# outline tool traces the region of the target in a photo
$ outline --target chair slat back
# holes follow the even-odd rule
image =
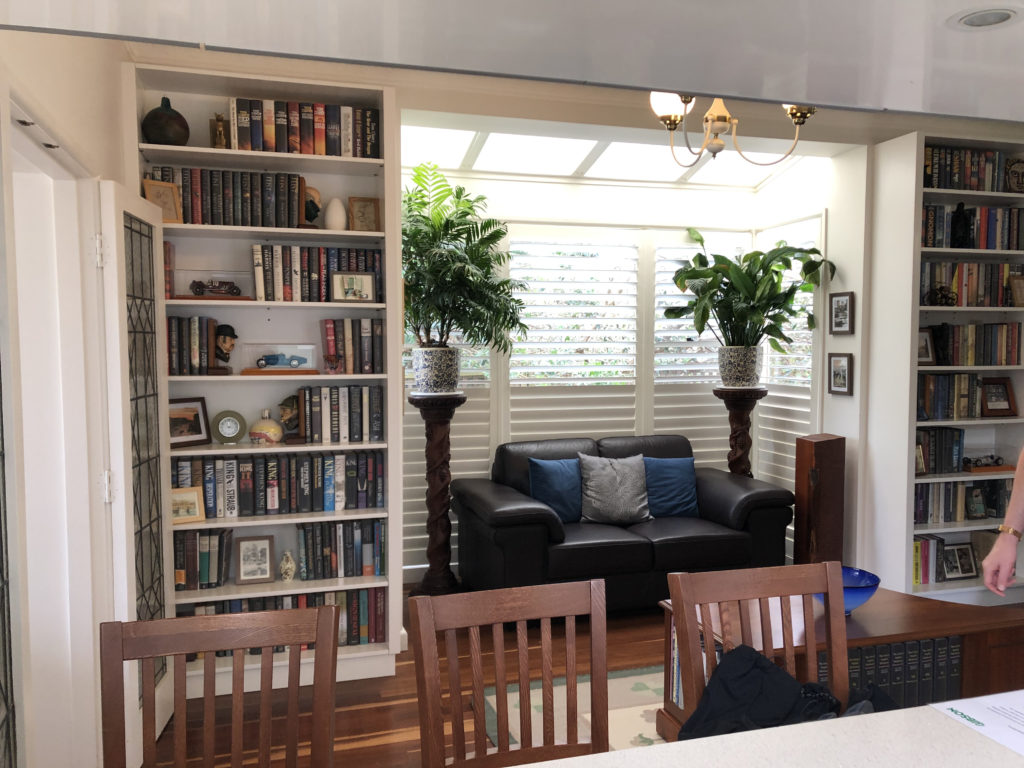
[[[836,562],[697,573],[673,573],[668,576],[681,676],[682,711],[685,718],[693,713],[711,675],[718,667],[718,654],[727,652],[741,643],[760,651],[802,682],[817,681],[819,676],[819,651],[824,650],[828,678],[825,683],[844,709],[849,697],[848,661],[843,603],[841,565]],[[821,622],[825,639],[820,639],[815,614],[815,594],[823,594]]]
[[[420,712],[422,764],[431,768],[446,765],[508,766],[608,750],[608,715],[604,581],[597,580],[436,596],[418,596],[410,599],[410,642],[414,651]],[[535,733],[532,721],[531,687],[538,683],[541,714],[539,733]],[[509,712],[509,674],[518,687],[518,719]],[[589,707],[581,706],[579,676],[589,671]],[[564,669],[565,707],[556,706],[558,679]],[[578,722],[585,713],[590,717],[590,739],[586,740]],[[495,732],[487,733],[486,707],[493,706]],[[580,661],[580,650],[585,641],[589,670]],[[587,619],[588,627],[582,629],[579,617]],[[507,635],[506,624],[515,627]],[[518,734],[510,729],[517,723]]]
[[[105,622],[100,625],[102,717],[104,768],[126,768],[125,661],[141,661],[142,753],[144,768],[157,765],[156,697],[154,675],[156,658],[167,657],[173,688],[172,757],[175,768],[184,768],[188,759],[201,756],[203,766],[239,766],[256,755],[259,766],[269,766],[271,758],[280,759],[281,748],[272,749],[272,734],[283,748],[286,767],[297,765],[299,743],[309,742],[309,766],[327,768],[333,765],[334,733],[334,690],[337,659],[338,609],[335,605],[316,608],[187,617],[130,622]],[[217,754],[218,713],[216,687],[218,667],[230,680],[230,754]],[[284,645],[288,660],[285,728],[273,728],[273,662],[284,657],[273,652]],[[312,702],[307,727],[300,727],[300,663],[303,647],[314,643]],[[260,649],[259,693],[246,695],[244,688],[246,659],[250,649]],[[202,696],[197,699],[186,699],[187,669],[202,675]],[[256,717],[247,716],[246,698],[258,696]],[[219,651],[232,651],[230,662],[215,655]],[[190,655],[202,653],[202,661],[187,661]],[[196,708],[202,707],[201,717],[196,718]],[[197,721],[200,733],[195,735]]]

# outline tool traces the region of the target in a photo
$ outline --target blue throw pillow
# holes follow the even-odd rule
[[[580,465],[578,459],[544,460],[529,458],[530,494],[533,498],[546,504],[552,508],[563,522],[579,522],[582,516],[582,499]]]
[[[694,458],[660,458],[644,457],[648,500],[650,512],[653,517],[679,516],[698,517]]]

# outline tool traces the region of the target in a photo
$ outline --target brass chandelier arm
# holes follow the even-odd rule
[[[740,157],[753,165],[762,166],[771,166],[780,163],[785,159],[794,151],[799,139],[799,135],[800,125],[795,125],[795,133],[793,141],[785,153],[780,157],[772,161],[766,162],[761,162],[753,160],[744,155],[738,143],[737,130],[738,120],[732,120],[732,132],[733,147]]]

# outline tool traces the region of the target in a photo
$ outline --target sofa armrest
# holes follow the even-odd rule
[[[450,488],[454,505],[458,505],[461,510],[473,513],[484,524],[493,528],[538,524],[545,525],[552,543],[562,543],[566,536],[561,520],[551,507],[526,495],[511,487],[482,478],[461,478],[452,481]]]
[[[751,513],[756,514],[758,509],[767,508],[775,510],[792,507],[795,500],[793,493],[781,487],[759,480],[713,468],[696,468],[696,481],[698,509],[701,517],[738,530],[747,529]]]

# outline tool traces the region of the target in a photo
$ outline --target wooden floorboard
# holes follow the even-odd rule
[[[341,682],[336,687],[336,766],[356,765],[377,768],[410,768],[420,765],[419,730],[419,711],[416,695],[415,670],[411,651],[405,651],[396,658],[396,674],[390,677]],[[608,670],[612,671],[660,665],[663,657],[663,614],[659,608],[647,611],[615,613],[608,616]],[[170,765],[169,728],[161,738],[159,746],[160,765]],[[218,736],[226,745],[230,735],[225,728]]]

